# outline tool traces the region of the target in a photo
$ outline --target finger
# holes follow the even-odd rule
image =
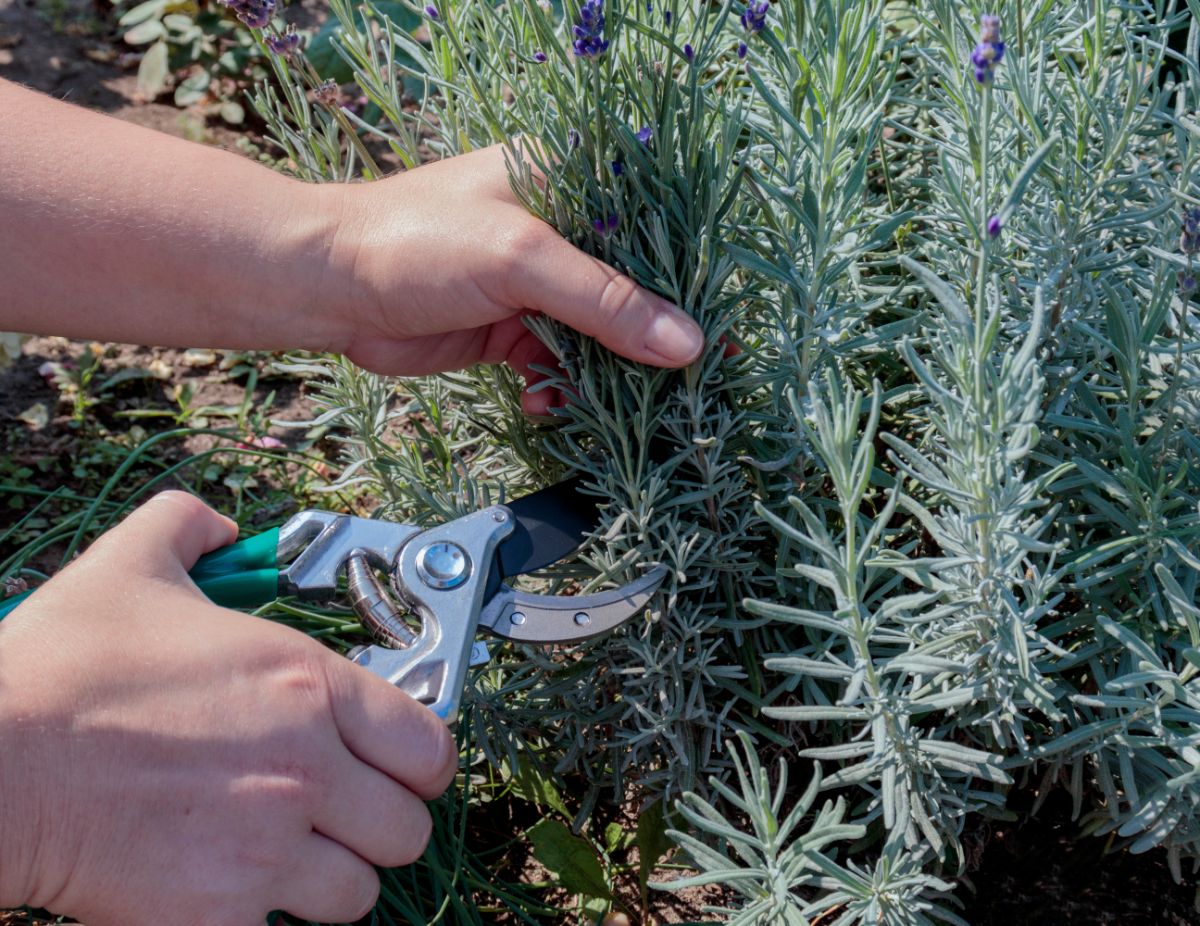
[[[432,832],[432,822],[428,808],[421,799],[386,775],[343,752],[344,760],[334,774],[339,786],[327,804],[317,809],[311,822],[317,831],[341,844],[372,864],[384,867],[396,867],[411,864],[422,854]]]
[[[167,557],[189,570],[201,555],[235,541],[239,531],[234,521],[218,513],[194,496],[182,491],[167,491],[156,495],[137,509],[102,539],[109,546],[118,550],[137,549],[142,560]]]
[[[687,365],[699,355],[705,342],[699,326],[676,306],[639,286],[613,268],[581,252],[546,226],[544,235],[537,237],[522,261],[522,273],[512,275],[510,298],[518,305],[541,311],[598,340],[605,346],[630,359],[656,366],[673,367]]]
[[[534,391],[527,389],[521,393],[521,406],[523,413],[529,416],[550,416],[553,408],[561,407],[566,403],[561,391],[551,388],[545,388],[540,390]]]
[[[377,902],[380,887],[378,875],[369,863],[344,846],[318,833],[312,833],[304,838],[293,867],[279,884],[280,895],[276,907],[301,920],[325,923],[350,923],[365,916]]]
[[[342,740],[351,753],[425,799],[432,799],[445,790],[457,769],[457,747],[445,724],[432,712],[384,680],[330,652],[326,662],[328,687],[334,720]]]

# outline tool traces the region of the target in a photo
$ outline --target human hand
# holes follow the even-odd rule
[[[608,265],[581,252],[518,203],[510,188],[502,145],[423,166],[388,180],[366,185],[325,185],[313,188],[317,195],[333,199],[339,228],[330,252],[333,295],[326,300],[342,320],[342,341],[331,346],[363,367],[388,374],[416,375],[485,363],[507,362],[532,386],[545,378],[530,367],[557,365],[554,356],[526,327],[520,316],[537,311],[558,319],[631,359],[656,366],[679,367],[694,360],[704,345],[700,328],[679,308],[640,287]],[[545,391],[531,394],[527,389],[521,400],[526,413],[545,413],[556,397]]]
[[[279,908],[302,919],[348,923],[368,912],[380,887],[372,865],[407,865],[420,855],[430,835],[431,819],[423,803],[446,788],[458,764],[453,739],[436,716],[391,686],[296,631],[212,605],[186,575],[200,555],[236,539],[236,526],[184,492],[155,496],[0,623],[0,908],[30,904],[77,918],[89,926],[218,923],[222,926],[262,926],[268,912]]]

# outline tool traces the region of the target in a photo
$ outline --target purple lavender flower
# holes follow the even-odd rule
[[[1186,300],[1197,290],[1197,282],[1196,277],[1192,273],[1185,271],[1179,271],[1177,275],[1178,290],[1180,295]]]
[[[653,12],[653,2],[646,2],[646,13],[649,14]]]
[[[545,63],[548,59],[547,55],[543,51],[539,50],[534,52],[533,56],[533,60],[539,63]]]
[[[748,52],[748,47],[746,41],[739,41],[737,48],[737,57],[740,59],[744,59]]]
[[[743,29],[749,34],[754,35],[762,31],[766,25],[766,18],[770,8],[770,0],[749,0],[745,9],[739,18]]]
[[[587,0],[580,8],[579,21],[573,28],[574,39],[573,44],[574,53],[581,58],[597,58],[608,50],[610,42],[604,38],[605,19],[603,13],[603,0]]]
[[[424,12],[430,19],[435,21],[440,19],[440,15],[438,9],[433,4],[429,4],[424,7]]]
[[[652,137],[652,130],[649,126],[645,126],[636,133],[636,137],[639,142],[644,145],[648,145]]]
[[[624,164],[619,160],[615,160],[611,162],[611,166],[614,177],[620,177],[624,172]]]
[[[1183,210],[1182,223],[1179,249],[1186,255],[1190,257],[1200,251],[1200,207]]]
[[[296,32],[294,24],[289,24],[284,33],[267,37],[266,42],[271,51],[282,57],[289,58],[300,48],[301,37]]]
[[[608,215],[607,219],[601,218],[597,218],[592,221],[592,225],[595,231],[602,236],[607,237],[615,231],[619,223],[619,217],[616,213]]]
[[[993,239],[999,236],[1002,228],[1002,222],[998,215],[992,215],[987,222],[986,229],[988,237]]]
[[[218,0],[221,4],[228,7],[244,25],[250,28],[261,29],[266,27],[270,22],[275,10],[276,0]]]
[[[567,135],[568,147],[569,150],[575,150],[580,146],[581,140],[580,134],[575,128],[570,128]]]
[[[672,20],[673,15],[672,11],[668,10],[664,12],[664,21],[666,26],[670,27]]]
[[[991,83],[996,66],[1002,61],[1005,50],[1005,43],[1000,40],[1000,23],[998,15],[983,14],[980,21],[980,40],[973,50],[970,59],[978,84]]]
[[[685,43],[683,50],[685,58],[689,63],[693,61],[695,53],[693,47],[690,43]]]

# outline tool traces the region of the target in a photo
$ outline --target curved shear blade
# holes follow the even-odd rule
[[[634,582],[620,588],[583,596],[536,595],[517,591],[505,586],[486,604],[481,613],[479,624],[499,637],[517,642],[537,644],[574,643],[608,632],[631,618],[644,608],[668,574],[667,567],[657,566]]]
[[[598,516],[598,499],[582,492],[583,478],[577,476],[515,500],[505,502],[515,519],[513,533],[497,548],[498,574],[503,578],[532,572],[558,562],[579,547],[595,527]]]

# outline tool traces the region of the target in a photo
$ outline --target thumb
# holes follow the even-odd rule
[[[144,557],[152,558],[163,557],[176,561],[186,570],[191,569],[201,555],[237,540],[238,527],[231,519],[219,514],[195,496],[182,491],[167,491],[156,495],[137,509],[110,533],[112,543],[137,546]]]
[[[615,352],[635,361],[662,367],[679,367],[694,361],[704,347],[704,336],[698,325],[675,305],[643,288],[608,265],[581,252],[547,226],[545,237],[529,250],[531,256],[512,283],[519,290],[513,294],[520,306],[551,316],[596,339]]]

